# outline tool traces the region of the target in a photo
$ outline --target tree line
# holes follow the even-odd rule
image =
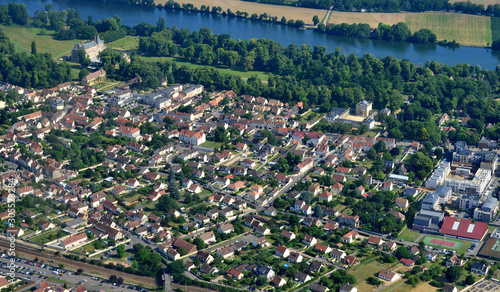
[[[413,34],[407,24],[402,22],[398,23],[393,25],[384,24],[380,23],[377,28],[372,29],[370,25],[361,23],[357,24],[349,24],[345,23],[339,24],[329,24],[325,26],[323,23],[318,24],[316,31],[332,35],[348,37],[367,38],[391,41],[403,41],[417,43],[437,43],[437,36],[428,29],[421,29]]]

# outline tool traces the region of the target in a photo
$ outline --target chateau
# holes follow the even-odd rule
[[[106,48],[104,44],[104,41],[99,38],[99,35],[96,35],[93,40],[85,43],[76,43],[74,48],[72,50],[71,57],[71,61],[75,62],[79,62],[79,58],[78,53],[79,49],[83,47],[85,49],[86,53],[91,60],[92,61],[96,61],[98,57],[98,54]]]

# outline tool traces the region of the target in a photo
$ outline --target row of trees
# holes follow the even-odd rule
[[[373,29],[367,24],[359,23],[361,24],[350,24],[344,23],[336,25],[332,23],[325,26],[322,22],[318,26],[317,31],[332,35],[348,37],[368,38],[392,41],[404,41],[418,43],[436,43],[437,39],[436,35],[427,29],[421,29],[413,34],[407,24],[400,21],[398,24],[390,25],[380,23],[377,28]]]

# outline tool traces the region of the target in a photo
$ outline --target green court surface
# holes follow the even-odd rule
[[[444,249],[459,250],[463,243],[463,241],[453,239],[445,237],[433,236],[426,236],[423,240],[426,245]]]

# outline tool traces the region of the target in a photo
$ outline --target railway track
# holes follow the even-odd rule
[[[157,285],[155,279],[148,277],[135,275],[130,273],[122,272],[91,264],[73,260],[60,256],[50,256],[46,254],[41,250],[34,249],[30,247],[23,246],[19,239],[16,243],[16,254],[23,258],[30,259],[38,258],[41,261],[48,262],[53,259],[55,265],[62,264],[66,267],[75,271],[82,268],[86,274],[90,274],[106,279],[113,275],[124,278],[127,283],[134,284],[141,284],[148,287],[156,287]],[[0,249],[10,249],[9,243],[4,241],[4,239],[0,239]]]

